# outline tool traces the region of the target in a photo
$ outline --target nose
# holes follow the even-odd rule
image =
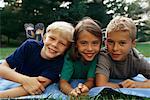
[[[58,45],[59,41],[53,41],[52,44],[52,46],[56,48],[57,46],[58,48]]]
[[[91,51],[92,50],[92,46],[93,45],[89,44],[87,49],[89,50],[87,51]]]
[[[113,47],[113,51],[117,51],[119,48],[118,44],[116,42]]]

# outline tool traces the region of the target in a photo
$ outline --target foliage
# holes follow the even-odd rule
[[[5,10],[1,10],[0,13],[1,11],[1,19],[4,19],[2,20],[1,21],[1,29],[0,29],[3,34],[4,32],[6,36],[16,39],[17,35],[18,36],[20,28],[20,23],[21,25],[17,12],[12,12],[13,8],[11,6],[7,6],[6,8],[5,6]]]
[[[141,4],[143,3],[141,2],[147,2],[148,5],[150,5],[150,1],[146,0],[136,0],[136,1],[130,4],[127,4],[128,6],[127,12],[128,16],[135,20],[135,22],[137,26],[138,30],[137,35],[137,41],[141,42],[150,41],[150,18],[143,18],[143,16],[150,16],[149,13],[150,15],[150,8],[149,6],[145,7],[144,8]]]
[[[149,40],[150,40],[150,35],[149,37],[150,31],[150,24],[147,19],[139,22],[139,19],[141,19],[141,15],[144,14],[150,15],[150,6],[145,7],[145,8],[141,7],[140,3],[143,2],[148,2],[146,3],[150,5],[150,1],[148,0],[135,0],[134,2],[130,3],[126,3],[125,0],[70,0],[72,1],[66,0],[6,0],[4,1],[9,3],[4,8],[0,8],[0,12],[1,22],[0,26],[1,34],[7,36],[8,38],[8,43],[10,38],[16,39],[19,36],[24,32],[24,24],[27,23],[31,23],[36,24],[40,22],[45,24],[45,27],[54,21],[59,20],[63,20],[69,22],[70,22],[75,25],[77,22],[85,16],[88,16],[94,19],[99,21],[101,24],[102,28],[106,27],[106,26],[110,20],[114,16],[120,15],[124,15],[133,18],[134,20],[138,20],[138,25],[137,23],[138,29],[138,33],[137,38],[141,39],[138,41],[143,41],[144,39]],[[68,5],[64,6],[61,5],[66,3],[68,3]],[[18,2],[21,1],[23,2]]]
[[[125,0],[104,0],[105,5],[107,5],[107,10],[109,14],[112,14],[112,16],[123,15],[127,14],[126,13],[125,8],[127,5],[126,6]]]
[[[112,17],[113,16],[107,15],[107,9],[106,5],[103,4],[103,2],[94,2],[92,3],[88,3],[87,5],[88,9],[87,7],[87,11],[86,15],[89,16],[94,19],[99,21],[101,23],[101,27],[104,27],[102,28],[106,27],[109,21]]]
[[[63,3],[67,3],[67,1],[63,0],[5,0],[5,2],[8,2],[8,6],[7,4],[1,11],[0,9],[1,15],[1,19],[3,19],[1,22],[1,27],[0,29],[2,34],[8,37],[15,39],[17,38],[18,34],[22,34],[20,33],[24,32],[24,24],[27,23],[31,23],[35,24],[41,22],[45,24],[45,26],[46,26],[56,20],[62,20],[70,22],[74,24],[78,21],[85,16],[89,16],[96,19],[97,20],[102,22],[104,26],[105,27],[111,17],[110,16],[106,14],[106,8],[102,1],[100,2],[92,1],[94,2],[87,2],[87,0],[73,0],[66,6],[61,7],[61,6]],[[98,12],[95,12],[95,9],[100,9],[96,11]],[[22,1],[23,2],[18,2],[18,1]]]

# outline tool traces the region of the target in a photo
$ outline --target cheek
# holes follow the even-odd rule
[[[44,36],[43,38],[43,42],[44,44],[47,43],[48,39]]]
[[[111,44],[110,46],[107,42],[106,45],[107,49],[110,49],[111,48]]]
[[[80,45],[76,45],[76,48],[79,50],[77,51],[82,51],[85,47]]]
[[[62,53],[64,53],[67,49],[67,47],[63,47],[65,48],[61,48],[60,51]]]
[[[130,47],[126,48],[128,47],[124,48],[124,52],[128,54],[130,52],[131,48]]]
[[[100,46],[96,46],[95,49],[95,51],[99,52],[101,48]]]

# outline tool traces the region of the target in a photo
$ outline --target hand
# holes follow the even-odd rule
[[[69,93],[69,95],[73,96],[77,96],[76,97],[81,94],[81,90],[77,87],[74,89],[72,89]]]
[[[37,80],[37,77],[27,77],[23,78],[23,80],[22,85],[25,90],[26,91],[30,94],[33,95],[37,94],[41,94],[45,89],[43,85]]]
[[[82,93],[84,92],[88,92],[89,90],[89,88],[84,84],[80,83],[79,82],[78,87]]]
[[[130,79],[126,79],[128,80],[123,81],[121,84],[123,88],[150,88],[150,82],[148,81],[140,82],[134,81]]]
[[[40,83],[45,83],[46,81],[46,79],[40,76],[38,76],[37,79]]]
[[[120,86],[122,86],[122,88],[135,88],[136,86],[136,81],[130,80],[132,79],[128,79],[120,83]]]

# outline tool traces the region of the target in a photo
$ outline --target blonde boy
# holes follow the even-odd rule
[[[63,56],[65,52],[71,43],[73,39],[73,34],[74,30],[73,26],[69,23],[61,21],[58,21],[51,24],[47,27],[46,32],[44,36],[42,41],[37,42],[36,40],[32,40],[30,39],[24,42],[13,54],[6,58],[6,60],[1,64],[0,65],[0,77],[10,80],[14,82],[16,82],[22,84],[18,86],[11,89],[5,90],[1,92],[0,93],[0,98],[5,98],[9,97],[9,98],[13,97],[29,95],[30,94],[32,95],[41,94],[45,89],[48,85],[54,82],[58,82],[60,73],[63,65],[64,58]],[[13,70],[15,67],[15,71]]]
[[[96,74],[96,86],[109,86],[113,88],[117,88],[121,87],[126,88],[150,88],[150,63],[147,62],[143,57],[139,56],[137,52],[134,50],[135,44],[136,34],[137,30],[135,25],[132,19],[126,17],[120,16],[118,16],[111,20],[106,29],[106,45],[107,49],[103,51],[99,54],[99,60],[97,65]],[[149,79],[143,82],[139,82],[129,79],[139,74],[142,74]],[[119,83],[115,83],[109,82],[109,78],[114,79],[121,79],[125,80]]]

